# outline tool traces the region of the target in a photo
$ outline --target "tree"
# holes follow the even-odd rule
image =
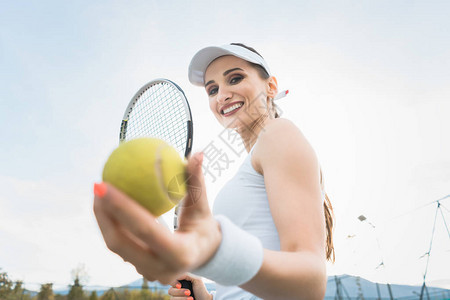
[[[89,277],[88,273],[84,264],[79,264],[76,268],[71,271],[72,278],[73,280],[78,279],[79,283],[83,286],[88,284],[89,278]]]
[[[147,290],[149,289],[148,280],[144,278],[143,279],[141,287],[142,290]]]
[[[67,300],[67,296],[65,295],[56,294],[54,300]]]
[[[74,281],[74,284],[70,286],[70,290],[68,295],[67,298],[69,300],[81,300],[86,299],[85,295],[84,294],[83,287],[80,283],[80,281],[78,277],[76,277]]]
[[[30,300],[31,296],[27,293],[25,293],[25,289],[23,287],[23,282],[21,281],[17,281],[13,283],[6,272],[2,272],[1,274],[0,272],[0,299],[3,300]],[[14,289],[13,287],[14,284]]]
[[[143,280],[140,293],[140,299],[143,300],[148,300],[152,298],[151,293],[149,289],[148,281],[144,278],[143,279]]]
[[[8,274],[6,272],[2,272],[1,274],[0,272],[0,299],[8,299],[12,293],[12,282],[9,278]]]
[[[74,281],[74,284],[70,286],[70,290],[68,296],[67,294],[67,299],[70,300],[82,300],[87,299],[87,295],[85,295],[85,293],[83,289],[83,285],[87,284],[89,277],[85,267],[83,264],[81,264],[70,272]]]
[[[90,295],[89,300],[98,300],[97,292],[96,291],[92,291]]]
[[[113,288],[110,288],[109,290],[102,295],[100,299],[103,300],[115,300],[117,299],[117,295]]]
[[[126,288],[120,293],[119,298],[121,300],[127,300],[131,299],[131,295],[130,291]]]
[[[52,283],[48,283],[46,284],[42,284],[41,287],[40,291],[37,296],[37,300],[54,300],[54,296],[53,292]]]
[[[25,290],[23,287],[23,282],[21,281],[16,281],[15,284],[12,294],[14,299],[19,299],[23,300],[31,298],[30,297],[30,296],[25,294]]]
[[[16,281],[15,284],[13,291],[13,292],[15,295],[19,295],[23,293],[24,289],[23,286],[23,282],[21,281]]]

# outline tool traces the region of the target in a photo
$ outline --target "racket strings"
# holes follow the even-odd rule
[[[127,129],[127,140],[142,136],[157,137],[163,139],[174,147],[184,156],[184,152],[186,147],[187,133],[187,125],[186,127],[187,118],[184,103],[184,99],[180,91],[167,83],[159,83],[151,86],[140,95],[136,102],[135,106],[129,115]]]

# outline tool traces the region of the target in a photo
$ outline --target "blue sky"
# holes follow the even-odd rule
[[[154,78],[163,77],[170,78],[182,86],[191,103],[194,121],[194,150],[199,151],[218,138],[222,130],[209,112],[204,91],[188,83],[187,70],[190,59],[201,47],[241,41],[254,47],[265,57],[281,88],[290,90],[289,97],[279,101],[283,116],[295,122],[308,138],[317,152],[326,176],[327,189],[335,207],[337,222],[336,233],[337,263],[329,266],[329,274],[351,273],[382,282],[421,284],[425,260],[418,258],[428,251],[435,208],[434,204],[413,210],[450,193],[450,120],[450,20],[450,3],[446,1],[284,1],[277,5],[272,1],[220,2],[198,1],[79,1],[72,3],[53,1],[2,1],[0,12],[0,94],[3,135],[0,166],[0,266],[14,278],[33,283],[52,282],[63,285],[70,283],[70,270],[84,264],[90,277],[89,284],[114,285],[126,283],[139,277],[135,270],[105,248],[92,212],[92,184],[100,179],[102,167],[108,155],[117,145],[120,119],[129,100],[143,84]],[[439,216],[427,278],[431,284],[450,287],[450,276],[444,271],[450,269],[450,242],[443,223]],[[235,171],[243,157],[236,157],[233,165],[215,182],[207,178],[211,205],[217,191]],[[376,230],[355,219],[362,213],[376,226]],[[385,260],[385,270],[375,269],[381,257]],[[450,208],[450,199],[442,200],[443,207]],[[375,243],[378,237],[381,245],[381,254]],[[449,225],[449,212],[443,211]]]

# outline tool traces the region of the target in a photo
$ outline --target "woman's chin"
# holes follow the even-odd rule
[[[244,126],[240,120],[234,120],[229,122],[223,123],[224,128],[237,131],[237,132],[241,132]]]

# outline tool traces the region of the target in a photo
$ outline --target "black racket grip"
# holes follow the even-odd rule
[[[190,296],[191,296],[195,299],[194,293],[193,291],[192,282],[187,280],[179,280],[180,284],[181,282],[182,288],[189,289],[190,291]]]

